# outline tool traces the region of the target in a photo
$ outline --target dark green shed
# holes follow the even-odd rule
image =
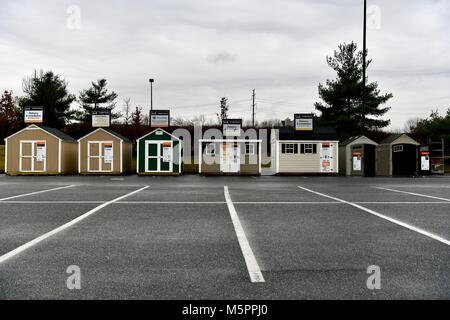
[[[182,171],[182,141],[176,137],[162,129],[156,129],[137,140],[137,173],[140,175],[179,175]]]

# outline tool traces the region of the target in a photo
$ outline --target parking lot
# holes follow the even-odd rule
[[[206,177],[188,175],[180,177],[14,177],[0,176],[0,299],[415,299],[450,299],[450,182],[449,177],[417,178],[264,177]],[[68,276],[67,267],[77,265],[81,272],[81,290],[68,290],[66,283]],[[381,289],[369,290],[366,284],[368,267],[374,265],[381,269]]]

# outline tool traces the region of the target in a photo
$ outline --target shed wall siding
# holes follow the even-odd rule
[[[36,129],[32,129],[30,130],[25,130],[18,134],[8,139],[8,150],[7,158],[8,168],[8,173],[13,174],[19,173],[20,168],[19,164],[20,150],[20,141],[24,140],[37,141],[46,141],[46,172],[56,174],[58,173],[58,160],[59,140],[46,132],[42,130]]]
[[[62,142],[61,147],[62,147],[61,164],[61,173],[76,173],[78,169],[78,144],[74,142]]]
[[[113,142],[113,173],[118,174],[120,173],[120,156],[121,158],[120,149],[120,139],[104,131],[100,130],[89,135],[83,139],[79,141],[80,145],[80,160],[81,158],[80,167],[80,173],[88,173],[88,143],[94,141],[98,142],[109,141]]]
[[[281,147],[280,145],[279,164],[279,173],[321,173],[320,154],[320,142],[314,142],[306,141],[300,143],[313,143],[317,144],[317,154],[281,154]],[[334,146],[335,145],[333,153],[334,161],[334,170],[336,174],[338,171],[338,155],[339,151],[337,142],[333,142]],[[295,144],[300,142],[291,142]]]

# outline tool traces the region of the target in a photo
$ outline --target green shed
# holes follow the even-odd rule
[[[180,175],[182,171],[182,141],[178,138],[162,129],[156,129],[137,140],[137,173],[140,175]]]

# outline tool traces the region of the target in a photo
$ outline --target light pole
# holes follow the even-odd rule
[[[153,111],[153,87],[154,79],[149,79],[149,81],[151,85],[151,111]]]
[[[365,133],[366,119],[366,64],[367,42],[367,0],[364,0],[364,12],[363,33],[363,82],[362,103],[362,126],[361,130],[363,135]]]

